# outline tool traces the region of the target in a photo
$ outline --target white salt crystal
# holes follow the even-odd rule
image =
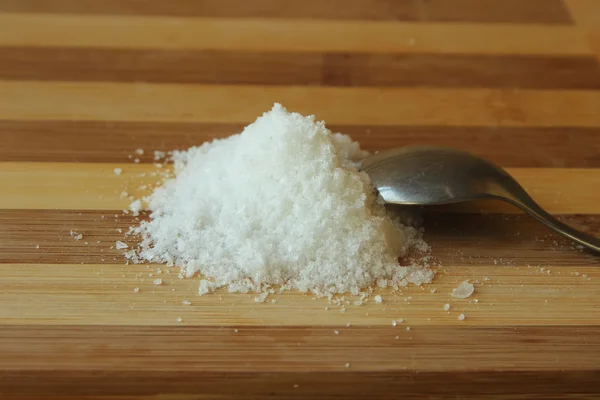
[[[473,293],[475,289],[474,290],[474,286],[467,281],[464,281],[459,284],[457,288],[454,288],[451,294],[452,296],[453,297],[462,299],[470,297]]]
[[[381,296],[380,295],[376,295],[375,298],[375,302],[379,304],[383,302],[383,300]]]
[[[129,247],[127,244],[121,241],[116,241],[116,245],[115,246],[117,250],[125,249]]]
[[[445,304],[443,308],[445,311],[449,311],[451,307],[451,305],[449,304]]]
[[[176,320],[176,322],[181,323],[182,322],[182,318],[181,317],[177,317]]]
[[[396,320],[392,320],[392,326],[395,326],[393,327],[397,326],[397,321]]]
[[[139,212],[142,208],[142,204],[140,200],[139,199],[134,201],[130,204],[129,208],[132,212],[133,217],[134,216],[138,216],[139,214]]]
[[[158,161],[165,158],[166,156],[166,152],[162,151],[155,150],[154,153],[154,161]]]
[[[163,283],[162,279],[155,279],[154,281],[153,279],[153,284],[156,285],[161,285]]]
[[[350,366],[350,363],[346,363],[345,366],[347,368],[351,367]]]
[[[199,290],[199,295],[202,295],[207,293],[210,292],[212,287],[211,282],[208,281],[203,279],[203,280],[200,281]]]
[[[465,320],[465,318],[466,318],[464,314],[461,314],[458,316],[458,320]]]
[[[339,331],[338,330],[334,330],[334,334],[338,335],[339,333]]]
[[[182,303],[182,304],[186,305],[190,305],[192,304],[191,302],[187,300],[183,300]]]
[[[74,238],[75,240],[79,240],[83,239],[83,235],[77,232],[71,230],[70,232],[70,236]]]
[[[223,286],[237,292],[260,291],[265,284],[276,285],[287,284],[289,288],[324,296],[330,293],[358,293],[361,288],[392,279],[397,282],[420,284],[431,280],[433,272],[419,265],[399,265],[397,259],[413,247],[425,248],[420,231],[392,220],[382,205],[378,203],[367,175],[357,169],[361,160],[369,155],[347,136],[333,133],[313,118],[289,112],[277,103],[271,111],[263,115],[237,135],[173,153],[175,178],[168,179],[147,198],[152,220],[141,222],[139,229],[142,239],[138,252],[139,260],[177,265],[184,268],[187,278],[199,273],[210,279],[201,281],[199,295]]]
[[[137,287],[136,287],[132,290],[136,293],[138,293],[140,289]]]
[[[122,169],[120,168],[115,168],[114,170],[114,174],[117,175],[121,175],[122,171]]]
[[[142,155],[144,154],[144,150],[140,148],[139,148],[135,150],[135,153],[138,155]]]
[[[38,249],[41,247],[38,245],[36,245],[35,248]]]

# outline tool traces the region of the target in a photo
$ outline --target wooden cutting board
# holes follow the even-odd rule
[[[383,303],[341,307],[299,292],[273,297],[263,304],[254,303],[254,295],[219,293],[197,297],[198,279],[178,279],[177,271],[145,265],[127,265],[114,246],[134,220],[120,211],[128,205],[121,192],[139,193],[139,185],[153,183],[153,151],[183,148],[235,133],[277,101],[292,110],[325,119],[331,129],[347,133],[371,150],[414,144],[446,145],[472,151],[509,169],[542,205],[568,223],[593,234],[600,235],[600,4],[595,0],[304,0],[300,1],[186,0],[0,0],[0,353],[0,398],[146,399],[313,398],[498,399],[545,398],[596,399],[600,396],[600,257],[584,251],[512,209],[488,204],[426,212],[426,237],[440,266],[434,284],[397,293],[382,291]],[[464,300],[451,298],[451,289],[466,278],[476,284],[475,296]],[[84,235],[76,241],[69,231]]]

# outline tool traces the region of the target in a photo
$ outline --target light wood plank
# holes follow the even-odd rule
[[[271,108],[274,102],[280,102],[291,110],[307,115],[315,114],[329,124],[372,125],[514,126],[553,126],[600,127],[600,91],[572,90],[555,91],[551,90],[449,89],[421,88],[330,88],[294,86],[282,87],[207,85],[63,82],[0,81],[0,119],[13,120],[81,120],[171,122],[247,123]]]
[[[124,190],[135,197],[150,194],[151,187],[160,183],[160,176],[152,176],[152,172],[169,171],[167,167],[160,169],[151,164],[54,163],[0,162],[0,187],[4,188],[3,196],[0,197],[0,208],[9,209],[50,209],[111,210],[127,208],[131,201],[120,195]],[[553,214],[600,214],[600,201],[599,194],[589,188],[600,187],[600,169],[510,168],[506,170],[512,174],[541,205]],[[487,211],[518,211],[510,207],[492,208]],[[122,168],[123,173],[117,176],[113,172],[116,167]],[[479,210],[479,207],[470,207],[470,211]],[[148,187],[139,189],[144,185]]]
[[[588,40],[589,46],[600,60],[600,3],[596,0],[565,0],[565,2],[576,23],[585,34]]]
[[[572,370],[577,371],[593,370],[599,366],[600,340],[597,326],[575,327],[447,327],[435,326],[418,328],[395,341],[391,327],[354,327],[336,336],[331,326],[298,328],[276,327],[251,327],[239,329],[237,333],[232,329],[217,327],[189,327],[185,329],[174,329],[167,327],[111,326],[99,329],[90,325],[75,329],[63,326],[43,327],[0,326],[0,348],[4,356],[0,361],[0,372],[15,371],[26,373],[67,369],[70,376],[74,371],[83,372],[102,371],[106,373],[125,372],[141,374],[151,372],[241,373],[280,372],[295,373],[298,379],[308,372],[344,372],[352,374],[374,372],[385,373],[402,372],[435,372],[450,376],[454,373],[464,372],[501,371],[540,372]]]
[[[230,19],[208,18],[151,17],[43,14],[0,14],[0,46],[65,46],[95,48],[181,49],[269,51],[323,52],[419,53],[462,54],[589,55],[590,50],[581,31],[569,26],[510,24],[500,25],[476,23],[471,24],[352,21],[334,21],[275,19]]]
[[[433,283],[422,287],[410,286],[401,293],[394,293],[390,290],[377,290],[383,297],[382,305],[371,301],[361,306],[354,306],[352,295],[345,296],[350,302],[342,313],[340,306],[328,304],[326,299],[313,299],[312,295],[293,292],[268,297],[266,303],[258,304],[253,300],[256,294],[232,294],[223,289],[209,295],[197,296],[198,278],[178,279],[179,269],[155,265],[0,264],[0,283],[3,289],[0,295],[0,325],[147,325],[160,326],[177,325],[230,326],[234,325],[287,326],[336,326],[343,336],[348,322],[356,326],[380,325],[389,327],[389,335],[409,336],[406,326],[416,329],[420,326],[443,325],[463,326],[573,324],[600,325],[600,266],[574,267],[550,267],[550,274],[538,267],[491,266],[451,267],[440,270]],[[476,290],[471,299],[454,299],[449,292],[466,278],[476,283]],[[392,319],[404,318],[404,322],[392,327]],[[157,277],[163,279],[163,285],[152,284]],[[452,304],[449,313],[443,309],[445,303]],[[457,317],[462,312],[467,317],[460,322]],[[185,300],[191,301],[191,305],[181,304]],[[155,273],[160,266],[162,274]]]

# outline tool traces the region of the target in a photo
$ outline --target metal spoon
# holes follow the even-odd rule
[[[553,230],[591,249],[600,252],[600,239],[579,231],[559,221],[541,208],[507,172],[485,160],[466,152],[441,147],[405,147],[380,152],[367,158],[362,162],[361,167],[369,176],[384,201],[391,204],[416,205],[434,205],[456,203],[482,199],[499,199],[517,206]]]

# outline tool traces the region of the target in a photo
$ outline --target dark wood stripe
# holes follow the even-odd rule
[[[597,382],[600,378],[598,370],[570,370],[558,372],[528,371],[475,371],[448,373],[442,372],[396,371],[362,372],[351,371],[337,372],[312,372],[298,373],[273,371],[269,372],[139,371],[131,370],[107,371],[53,370],[23,371],[0,371],[0,394],[4,400],[63,400],[67,399],[88,400],[153,400],[157,398],[207,400],[264,400],[305,399],[326,400],[342,398],[352,400],[378,400],[398,398],[405,400],[454,400],[531,400],[544,399],[579,400],[597,400],[600,394]],[[471,356],[469,350],[465,349],[466,358]],[[447,327],[439,327],[443,332]]]
[[[499,22],[520,23],[559,23],[563,24],[574,23],[563,1],[527,0],[501,0],[497,1],[465,0],[422,0],[422,19],[430,21],[463,22],[462,21],[495,23]]]
[[[0,161],[91,162],[128,162],[135,149],[143,145],[146,152],[141,158],[141,162],[153,162],[153,150],[166,151],[185,148],[218,138],[241,132],[244,124],[145,123],[90,121],[0,121]],[[408,145],[437,145],[453,147],[473,152],[505,167],[521,167],[600,168],[600,128],[573,128],[465,127],[439,127],[383,126],[375,127],[330,125],[332,131],[345,133],[364,144],[366,149],[373,151]]]
[[[0,51],[0,80],[49,80],[178,83],[282,85],[359,87],[370,86],[403,86],[514,88],[545,89],[600,89],[600,63],[593,57],[509,56],[409,54],[347,54],[226,52],[216,51],[175,51],[114,49],[3,47]]]
[[[527,216],[515,215],[490,215],[437,213],[433,211],[424,215],[426,235],[425,239],[432,246],[434,258],[445,266],[481,265],[486,266],[494,265],[499,261],[501,265],[514,265],[519,266],[532,265],[573,266],[600,265],[598,257],[576,248],[573,243],[557,235]],[[134,218],[119,211],[64,211],[42,210],[0,210],[0,263],[116,264],[123,263],[122,252],[111,248],[117,240],[124,240],[124,234],[116,231],[126,232],[130,226],[136,224]],[[562,220],[591,234],[600,235],[600,215],[568,216],[561,216]],[[70,230],[83,234],[84,238],[78,241],[69,236]]]
[[[0,326],[0,395],[3,399],[24,396],[51,398],[71,398],[85,396],[154,396],[158,394],[210,399],[257,398],[324,398],[377,399],[390,398],[390,393],[401,394],[403,399],[491,398],[496,400],[546,398],[590,399],[600,394],[600,328],[596,326],[494,327],[473,327],[431,326],[414,328],[410,334],[403,332],[401,341],[394,339],[398,331],[391,326],[353,327],[338,335],[331,334],[334,327],[242,327],[236,334],[231,327],[208,327],[106,326],[9,326]],[[350,368],[343,367],[349,361]]]
[[[276,18],[399,21],[437,21],[470,22],[571,24],[572,20],[561,0],[455,0],[451,1],[443,0],[330,0],[326,1],[316,0],[293,1],[267,0],[244,1],[240,0],[205,0],[201,1],[187,0],[102,0],[3,0],[0,4],[0,11],[11,12],[65,13],[80,14],[154,15],[165,16],[245,18]]]

